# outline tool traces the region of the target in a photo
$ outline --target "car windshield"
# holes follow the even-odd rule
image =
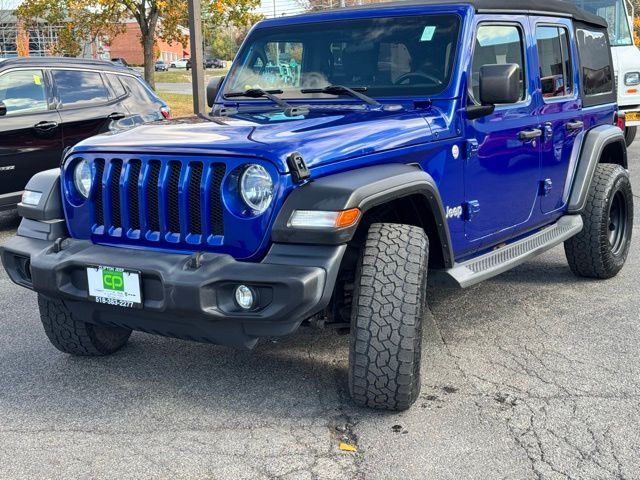
[[[610,42],[612,46],[629,46],[633,45],[629,20],[625,7],[624,0],[571,0],[578,6],[605,19],[608,23],[608,30]]]
[[[254,89],[281,90],[280,97],[289,99],[310,98],[335,98],[335,95],[319,92],[309,95],[301,90],[322,89],[333,84],[358,89],[373,97],[433,96],[443,91],[449,84],[456,56],[460,25],[460,16],[452,14],[385,18],[365,19],[259,28],[252,33],[239,54],[225,86],[225,95]]]

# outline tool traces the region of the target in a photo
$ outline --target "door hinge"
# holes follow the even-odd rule
[[[479,144],[477,140],[473,139],[470,139],[466,141],[466,160],[469,160],[477,156],[479,148]]]
[[[552,189],[553,183],[551,179],[547,179],[540,181],[539,190],[539,195],[542,196],[546,196],[550,193]]]
[[[475,217],[479,214],[480,210],[480,206],[479,201],[475,200],[471,200],[463,203],[463,220],[467,222],[471,221]]]

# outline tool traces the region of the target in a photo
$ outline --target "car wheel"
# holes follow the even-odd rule
[[[565,251],[570,267],[574,274],[583,277],[605,279],[615,277],[624,266],[630,248],[633,226],[633,196],[628,172],[622,166],[611,164],[599,164],[597,168],[589,191],[586,205],[582,214],[584,228],[580,233],[565,242]]]
[[[412,226],[380,223],[370,227],[357,269],[351,316],[351,334],[349,360],[349,390],[354,401],[360,406],[397,411],[409,408],[418,397],[421,385],[420,369],[422,334],[422,319],[426,309],[426,285],[428,262],[428,238],[423,229]]]
[[[635,139],[637,132],[637,127],[633,126],[635,127],[626,127],[625,132],[625,140],[627,147],[631,146],[633,143]]]
[[[76,318],[64,301],[50,298],[38,294],[38,302],[41,320],[46,334],[53,346],[65,353],[78,356],[104,356],[115,352],[123,347],[127,342],[131,334],[131,330],[121,327],[100,325],[84,322]]]

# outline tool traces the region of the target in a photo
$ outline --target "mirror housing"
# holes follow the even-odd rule
[[[210,108],[212,108],[221,86],[226,76],[213,76],[209,82],[206,89],[207,103]]]
[[[521,68],[516,64],[504,64],[500,65],[485,65],[480,68],[480,100],[483,105],[509,104],[516,103],[520,100],[520,82]]]
[[[471,105],[467,107],[467,114],[470,119],[476,119],[493,113],[496,105],[517,103],[520,99],[520,84],[521,68],[516,64],[489,64],[481,67],[480,72],[480,99],[481,105]]]
[[[0,116],[5,116],[7,113],[7,108],[4,102],[0,101]]]

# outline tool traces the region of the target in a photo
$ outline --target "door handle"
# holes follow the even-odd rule
[[[111,120],[120,120],[125,118],[127,116],[123,113],[119,112],[114,112],[114,113],[109,114],[107,118]]]
[[[580,121],[572,121],[574,122],[570,122],[566,123],[566,129],[567,131],[571,131],[580,130],[584,128],[584,122]]]
[[[527,130],[519,132],[518,134],[518,138],[523,141],[526,141],[535,139],[541,137],[543,133],[541,129],[530,129],[532,130]]]
[[[52,130],[58,127],[58,123],[54,121],[43,121],[36,124],[35,124],[33,128],[44,131]]]

